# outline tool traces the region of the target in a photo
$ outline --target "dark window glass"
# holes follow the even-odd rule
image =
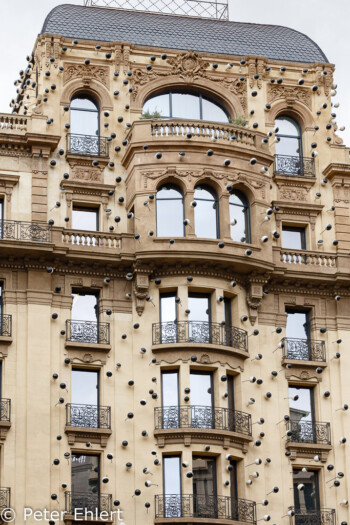
[[[71,460],[72,476],[72,507],[76,509],[85,509],[94,513],[99,510],[100,480],[100,459],[98,455],[72,454]],[[85,512],[81,510],[78,512]]]
[[[211,517],[215,518],[218,512],[217,505],[216,465],[216,461],[215,458],[197,456],[193,456],[192,464],[193,476],[193,490],[194,500],[193,504],[194,510],[194,517],[201,517],[206,518]]]
[[[300,128],[297,122],[290,118],[285,116],[281,116],[276,119],[275,124],[279,129],[278,133],[275,136],[281,140],[276,143],[276,154],[280,155],[295,156],[302,156],[301,145],[301,135]]]
[[[70,112],[71,120],[71,125],[70,132],[73,134],[77,134],[95,136],[99,136],[99,110],[97,104],[91,98],[84,96],[75,97],[71,102]]]
[[[227,399],[228,403],[228,407],[230,410],[234,410],[235,409],[234,392],[234,376],[230,375],[228,375],[227,378],[227,389],[228,397]]]
[[[98,296],[94,293],[87,293],[80,291],[73,291],[72,295],[73,297],[73,302],[71,315],[71,319],[75,321],[96,321],[98,312],[97,307]]]
[[[0,281],[0,323],[2,322],[3,308],[3,285]],[[0,335],[1,333],[1,328],[0,330]]]
[[[78,206],[73,206],[72,215],[72,227],[73,229],[89,231],[99,231],[99,223],[98,219],[99,215],[99,210],[95,208],[86,208]]]
[[[237,500],[238,499],[238,495],[237,474],[237,461],[233,460],[230,460],[230,464],[233,468],[230,472],[230,495],[233,500]],[[238,520],[238,518],[237,505],[233,505],[232,509],[232,513],[233,519]]]
[[[221,105],[199,93],[181,92],[174,91],[154,96],[147,100],[143,107],[143,115],[147,114],[156,116],[154,118],[173,118],[199,120],[205,120],[219,122],[228,122],[229,118],[228,114]]]
[[[231,237],[234,241],[239,242],[250,242],[250,218],[249,203],[247,199],[243,193],[234,190],[231,194],[229,198],[230,221]]]
[[[282,248],[301,250],[306,250],[305,228],[301,228],[284,226],[282,228]]]
[[[4,212],[4,202],[3,198],[0,198],[0,221],[3,220]]]
[[[318,472],[307,469],[306,471],[299,469],[293,469],[293,476],[294,502],[296,512],[295,521],[296,525],[319,525],[319,522],[315,516],[315,521],[312,521],[312,515],[311,518],[300,515],[298,517],[298,510],[303,511],[307,511],[311,513],[320,509],[319,493]],[[298,490],[298,485],[304,485],[304,490]]]
[[[299,311],[286,310],[287,315],[286,336],[288,338],[306,339],[310,339],[310,329],[309,312],[305,311],[297,312]]]
[[[218,214],[219,210],[217,194],[213,189],[205,185],[201,186],[196,186],[194,194],[194,199],[198,205],[194,208],[195,226],[195,232],[198,237],[215,239],[219,237],[219,216]]]
[[[184,226],[184,201],[182,192],[180,188],[173,185],[164,185],[157,191],[156,202],[157,237],[184,237],[185,233]]]

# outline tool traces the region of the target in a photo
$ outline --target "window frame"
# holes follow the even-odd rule
[[[72,224],[73,222],[73,217],[74,211],[82,211],[91,213],[94,212],[96,216],[96,230],[85,230],[87,229],[82,230],[83,231],[93,232],[97,232],[96,233],[100,231],[100,206],[91,206],[78,203],[78,204],[73,203],[72,206]],[[81,231],[82,229],[73,228],[73,223],[71,228],[77,231]]]
[[[310,413],[312,425],[313,423],[314,425],[316,421],[315,398],[315,393],[314,388],[316,387],[310,386],[298,385],[291,383],[292,384],[288,384],[288,398],[289,396],[291,387],[292,388],[302,390],[308,390],[310,394],[310,402],[311,414]],[[290,403],[289,406],[289,410],[294,407],[290,407]]]
[[[315,512],[320,511],[321,507],[320,494],[320,485],[319,487],[320,481],[319,470],[317,469],[308,468],[308,472],[312,472],[315,476],[315,508]],[[292,472],[293,482],[293,498],[295,511],[300,510],[303,508],[301,507],[297,507],[295,499],[295,496],[297,488],[296,487],[298,483],[298,479],[295,483],[294,478],[294,473],[296,472],[300,472],[303,470],[300,468],[293,468],[293,474]]]
[[[288,116],[290,115],[280,114],[275,119],[275,127],[278,127],[278,120],[282,120],[283,119],[287,120],[292,124],[294,125],[298,133],[298,135],[291,135],[280,133],[276,133],[276,138],[296,139],[298,141],[299,149],[299,154],[297,155],[291,155],[297,157],[301,159],[303,158],[303,153],[302,134],[302,130],[300,125],[298,121],[292,117]]]
[[[175,238],[186,238],[186,229],[184,224],[185,216],[185,198],[184,193],[181,187],[176,184],[170,183],[165,183],[161,184],[157,190],[156,195],[156,234],[157,238],[171,238],[171,235],[167,236],[158,236],[158,201],[175,200],[180,200],[180,198],[169,198],[159,199],[157,198],[158,192],[162,190],[162,188],[167,186],[169,189],[173,189],[177,191],[181,194],[182,208],[182,221],[183,235],[179,237],[174,235]]]
[[[200,183],[195,186],[194,191],[194,195],[193,200],[197,202],[199,201],[206,202],[212,202],[211,200],[202,198],[195,197],[195,192],[198,187],[207,191],[213,196],[214,202],[216,205],[215,211],[216,225],[216,237],[213,239],[220,239],[220,224],[219,203],[219,199],[217,191],[214,188],[207,184],[200,184]],[[194,210],[194,224],[196,221],[196,212],[198,203]],[[194,225],[194,231],[196,234],[195,225]],[[201,238],[206,238],[205,236]]]
[[[81,92],[76,94],[71,98],[70,105],[70,114],[72,110],[73,111],[79,112],[80,111],[84,112],[97,113],[97,130],[98,132],[96,136],[98,137],[102,136],[100,134],[101,129],[100,126],[100,107],[98,101],[92,96],[83,92]],[[75,100],[79,100],[80,99],[86,99],[93,103],[95,105],[96,109],[96,110],[91,109],[79,108],[72,108],[72,105]],[[75,133],[70,129],[70,133],[76,134],[78,133]],[[71,123],[71,114],[70,116],[70,125]]]
[[[180,88],[176,89],[177,88],[158,92],[148,97],[143,104],[143,107],[152,99],[162,95],[169,95],[169,108],[170,116],[162,116],[158,118],[163,119],[170,119],[183,120],[185,117],[175,117],[172,115],[173,111],[172,96],[173,94],[177,94],[190,95],[197,96],[199,100],[199,120],[203,122],[203,105],[202,101],[204,99],[212,103],[223,111],[227,117],[227,124],[229,124],[230,115],[227,109],[221,102],[216,100],[215,98],[202,93],[201,91],[191,90],[184,90]],[[210,122],[219,122],[217,121],[207,121]],[[196,119],[188,119],[191,120],[198,120]],[[143,114],[143,108],[142,111]]]
[[[251,244],[251,222],[250,211],[251,209],[249,200],[245,193],[240,190],[233,188],[230,192],[230,196],[235,195],[242,201],[242,205],[234,203],[229,202],[229,210],[230,224],[231,222],[231,218],[230,207],[233,206],[245,209],[244,215],[245,219],[246,241],[238,241],[232,238],[231,233],[231,223],[230,226],[230,237],[233,242],[238,242],[246,244]]]
[[[98,459],[98,481],[97,485],[98,505],[98,509],[100,509],[101,499],[101,454],[100,454],[96,452],[92,453],[88,453],[72,452],[71,457],[76,456],[90,456],[97,457]],[[71,463],[71,490],[73,495],[74,495],[73,484],[73,460]]]
[[[306,340],[309,341],[311,340],[311,324],[310,319],[312,311],[311,309],[294,308],[292,307],[286,306],[285,309],[285,314],[294,314],[296,313],[305,314],[306,318]],[[288,323],[288,319],[287,317],[287,321]]]

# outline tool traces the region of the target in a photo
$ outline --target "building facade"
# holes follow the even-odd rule
[[[349,151],[337,134],[332,64],[309,37],[283,27],[62,4],[49,13],[25,69],[20,74],[12,114],[0,114],[0,363],[1,369],[0,455],[1,507],[14,507],[17,525],[39,521],[26,508],[44,512],[48,523],[85,523],[246,525],[268,520],[277,525],[345,525],[349,521],[350,425],[349,351],[350,335],[350,174]]]

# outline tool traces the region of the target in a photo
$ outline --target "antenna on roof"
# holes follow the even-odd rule
[[[228,0],[212,0],[175,0],[171,2],[167,0],[84,0],[84,6],[91,7],[104,7],[118,9],[158,13],[186,16],[191,16],[203,18],[208,18],[222,20],[229,20],[228,7]]]

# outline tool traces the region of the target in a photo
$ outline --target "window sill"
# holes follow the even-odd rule
[[[5,441],[7,434],[11,427],[11,422],[5,421],[0,421],[0,441]]]
[[[70,350],[80,350],[85,351],[89,350],[92,351],[96,351],[104,353],[108,353],[111,349],[111,345],[109,344],[90,343],[80,342],[76,342],[66,341],[65,344],[65,349]]]
[[[112,433],[111,429],[92,428],[78,427],[74,427],[65,425],[65,432],[67,435],[69,445],[73,446],[77,443],[85,443],[89,441],[94,444],[98,444],[102,447],[106,447],[108,439]]]
[[[310,459],[312,460],[316,455],[320,456],[321,463],[325,463],[327,460],[329,452],[332,450],[332,445],[315,443],[308,443],[290,442],[286,442],[286,450],[290,451],[292,455],[288,458],[293,461],[298,460],[302,458]]]

